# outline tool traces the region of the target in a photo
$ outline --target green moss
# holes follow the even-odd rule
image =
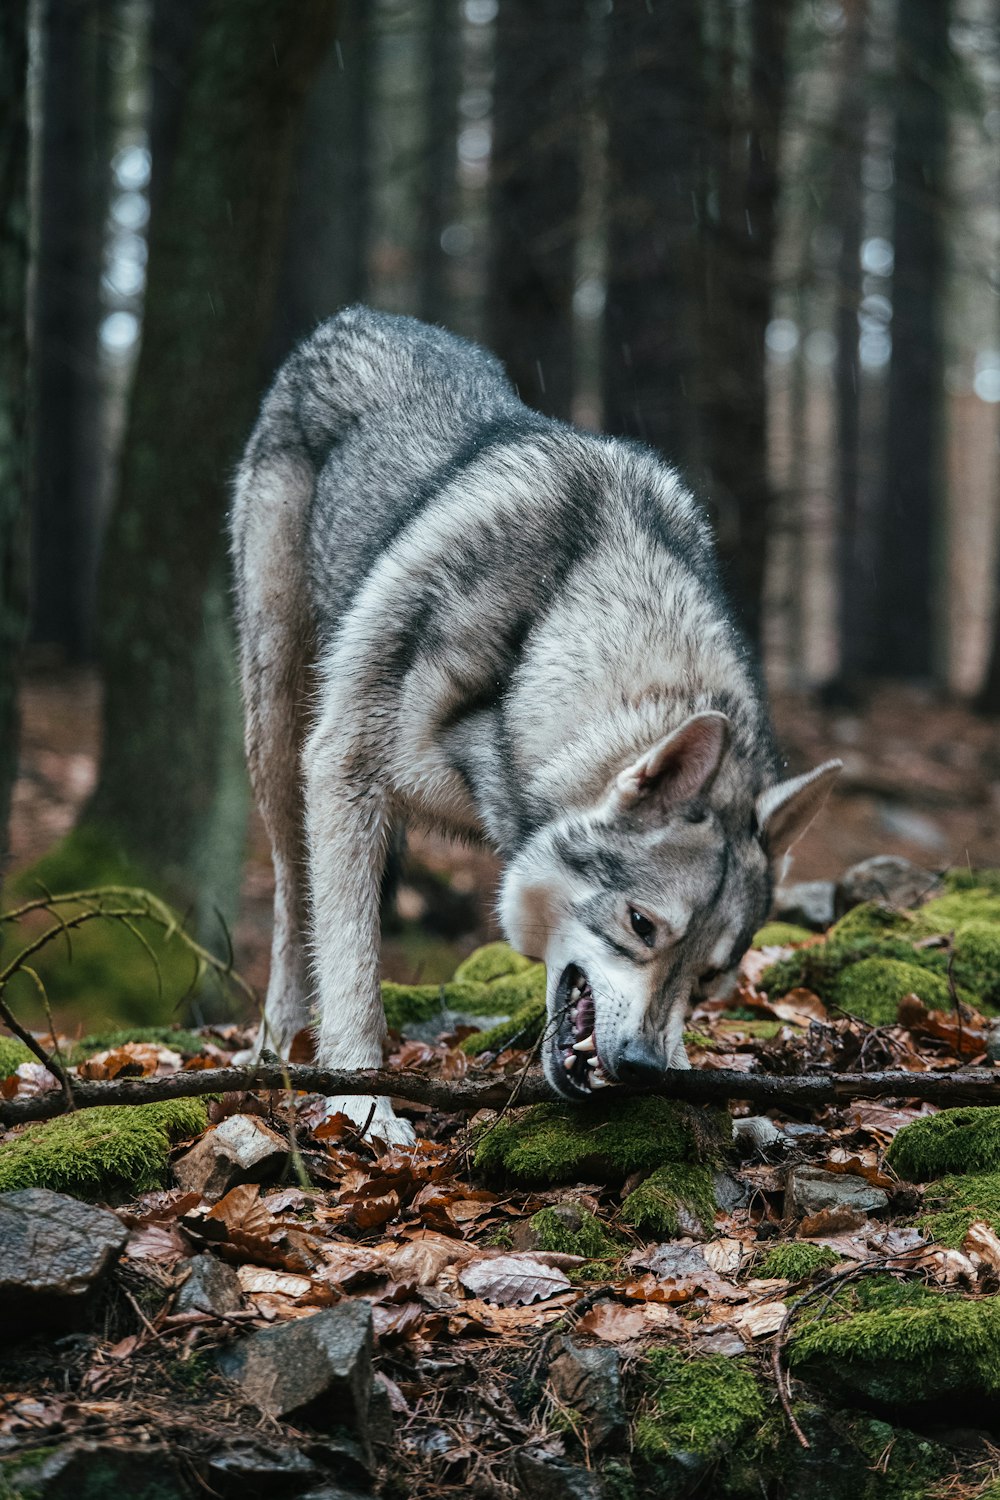
[[[774,1246],[756,1270],[755,1274],[762,1278],[780,1278],[795,1282],[805,1280],[819,1271],[837,1263],[839,1257],[829,1248],[808,1243],[800,1242]]]
[[[689,1229],[692,1218],[709,1233],[714,1223],[717,1205],[711,1168],[703,1165],[670,1161],[656,1170],[625,1198],[621,1211],[622,1220],[641,1232],[664,1238],[673,1237]]]
[[[477,1166],[490,1174],[546,1185],[569,1181],[596,1180],[621,1181],[633,1171],[652,1171],[667,1162],[719,1161],[731,1138],[731,1121],[725,1111],[692,1108],[663,1098],[622,1096],[590,1104],[584,1109],[556,1103],[540,1105],[510,1114],[487,1128],[474,1154]]]
[[[496,1013],[491,1001],[491,989],[480,984],[450,982],[439,984],[406,985],[385,981],[381,986],[383,1006],[389,1026],[398,1029],[407,1024],[435,1019],[446,1009],[466,1011],[482,1015]]]
[[[32,960],[54,1009],[70,1013],[88,1025],[170,1023],[184,1006],[197,978],[196,961],[177,934],[167,937],[159,925],[143,918],[132,921],[133,931],[119,919],[98,919],[48,943]],[[157,881],[130,863],[112,837],[93,825],[80,825],[35,864],[19,874],[4,891],[8,906],[45,893],[60,894],[109,885],[143,888],[164,895]],[[5,997],[26,1025],[41,1027],[48,1023],[36,988],[28,976],[14,974]],[[44,912],[32,916],[19,930],[6,929],[11,955],[53,922]],[[229,1005],[214,980],[205,982],[200,992],[203,1010],[210,1003],[215,1014],[228,1013]],[[79,908],[60,907],[61,917],[71,917]]]
[[[480,947],[461,963],[455,971],[455,981],[461,983],[489,984],[498,979],[519,975],[534,967],[538,967],[533,961],[517,953],[505,942],[495,942]]]
[[[919,1118],[896,1134],[887,1153],[887,1162],[899,1175],[909,1180],[924,1181],[953,1172],[993,1171],[1000,1168],[1000,1106],[966,1106],[940,1111],[936,1114]]]
[[[767,1410],[764,1397],[748,1360],[717,1355],[687,1358],[672,1348],[653,1349],[643,1369],[645,1392],[634,1432],[634,1448],[643,1459],[652,1461],[680,1453],[711,1459],[723,1455],[763,1421]]]
[[[969,1299],[920,1287],[894,1288],[890,1295],[895,1305],[871,1305],[873,1284],[891,1282],[891,1278],[869,1278],[848,1301],[839,1298],[829,1310],[797,1323],[788,1351],[789,1363],[807,1380],[819,1381],[834,1393],[846,1391],[893,1406],[936,1400],[945,1394],[978,1393],[993,1395],[1000,1390],[1000,1299]]]
[[[21,1063],[35,1060],[34,1055],[28,1047],[17,1038],[0,1035],[0,1080],[16,1072]]]
[[[461,1044],[462,1050],[474,1057],[486,1052],[498,1053],[509,1046],[525,1049],[532,1048],[544,1032],[546,1018],[546,1005],[544,999],[536,999],[521,1007],[512,1015],[487,1030],[470,1035]]]
[[[755,934],[750,945],[754,948],[761,948],[767,946],[790,945],[803,943],[813,938],[814,934],[808,929],[795,924],[778,921],[773,921],[768,923]]]
[[[207,1105],[203,1099],[180,1099],[172,1101],[138,1106],[102,1106],[31,1125],[0,1143],[0,1192],[30,1187],[44,1187],[85,1197],[105,1197],[123,1192],[138,1193],[165,1184],[172,1141],[200,1133],[207,1125]]]
[[[948,1175],[932,1183],[927,1191],[925,1205],[932,1210],[921,1222],[921,1228],[941,1243],[959,1249],[971,1224],[978,1220],[986,1222],[995,1232],[1000,1233],[1000,1173],[973,1173],[968,1175]]]
[[[1000,1005],[1000,925],[981,920],[965,922],[956,932],[954,943],[953,975],[957,985],[975,994],[979,1005],[992,1009]]]
[[[830,999],[843,1010],[875,1025],[888,1025],[896,1020],[899,1002],[908,994],[914,994],[930,1008],[945,1009],[950,1007],[951,999],[947,979],[911,963],[889,958],[870,958],[852,964],[841,973],[833,987]]]
[[[612,1258],[622,1250],[623,1241],[591,1213],[579,1208],[580,1221],[578,1229],[571,1229],[553,1208],[544,1208],[531,1217],[529,1224],[537,1238],[537,1247],[543,1251],[583,1256],[591,1260]]]
[[[90,1034],[70,1043],[67,1050],[68,1060],[72,1063],[76,1063],[95,1054],[131,1043],[143,1043],[172,1048],[183,1056],[197,1056],[205,1047],[207,1038],[195,1032],[167,1026],[154,1027],[129,1027]],[[220,1046],[226,1045],[213,1037],[213,1044]]]
[[[829,929],[827,940],[832,943],[844,945],[862,940],[885,938],[891,935],[904,935],[913,928],[910,917],[878,901],[869,901],[852,908]]]
[[[920,937],[946,934],[957,931],[970,922],[984,922],[1000,927],[1000,892],[979,886],[962,891],[955,891],[929,901],[915,913],[912,928],[915,936]]]

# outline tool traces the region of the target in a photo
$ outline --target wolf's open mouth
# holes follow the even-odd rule
[[[558,1052],[569,1080],[579,1089],[594,1090],[609,1086],[611,1081],[605,1076],[595,1043],[595,1001],[587,975],[577,965],[569,965],[560,979],[558,991],[560,1006],[559,1015]]]

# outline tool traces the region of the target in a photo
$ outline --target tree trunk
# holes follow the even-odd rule
[[[42,49],[37,240],[33,326],[33,374],[36,439],[33,460],[33,636],[37,641],[56,643],[75,659],[87,654],[91,644],[97,564],[98,506],[104,457],[102,447],[102,384],[99,360],[100,284],[110,173],[108,129],[110,0],[44,0],[40,13]]]
[[[461,78],[461,18],[456,0],[429,0],[427,9],[426,94],[426,134],[419,244],[419,277],[420,317],[432,322],[446,323],[449,311],[447,257],[440,238],[455,209],[456,187],[458,100]]]
[[[28,250],[27,2],[11,0],[0,11],[0,189],[0,878],[7,864],[10,797],[17,769],[18,724],[16,666],[26,624],[27,549],[25,544],[27,461],[27,352],[26,319]]]
[[[701,0],[671,0],[670,5],[648,6],[640,0],[617,0],[609,20],[606,94],[608,122],[608,278],[603,334],[603,421],[610,432],[635,436],[659,448],[669,460],[689,469],[697,462],[697,314],[702,242],[701,215],[705,176],[704,123],[707,100]]]
[[[293,163],[291,193],[276,302],[275,328],[268,361],[272,367],[284,359],[297,342],[340,308],[368,296],[372,201],[370,167],[373,102],[374,25],[371,6],[350,3],[339,8],[336,41],[327,54],[311,88],[304,112],[300,148]]]
[[[581,185],[580,163],[583,127],[582,68],[586,15],[580,0],[553,0],[542,9],[532,0],[500,0],[497,16],[493,153],[490,190],[490,235],[487,299],[487,341],[502,360],[525,403],[542,411],[565,419],[571,415],[573,392],[573,301],[576,237]]]
[[[865,67],[867,0],[849,0],[845,7],[845,29],[842,36],[838,103],[834,123],[833,188],[830,201],[830,221],[840,234],[836,292],[835,332],[837,348],[834,376],[836,415],[836,464],[838,544],[837,569],[839,656],[838,675],[843,686],[848,686],[866,669],[871,637],[870,590],[865,586],[869,570],[864,568],[860,532],[862,518],[859,501],[860,469],[860,405],[859,314],[862,297],[861,249],[863,220],[861,173],[867,115]]]
[[[1000,716],[1000,552],[998,552],[997,565],[995,572],[994,595],[994,608],[995,614],[993,639],[984,680],[974,703],[976,711],[987,716]]]
[[[735,97],[731,62],[724,59],[717,71],[723,96],[713,108],[716,144],[713,193],[717,206],[708,235],[704,297],[705,368],[702,385],[706,462],[713,503],[718,514],[720,554],[734,604],[751,639],[760,641],[767,541],[772,502],[768,465],[765,333],[771,310],[773,261],[780,185],[779,152],[787,85],[786,50],[790,0],[750,0],[749,90],[744,120]]]
[[[943,326],[946,271],[946,206],[948,161],[948,109],[943,74],[949,50],[950,0],[908,0],[898,8],[894,189],[893,339],[888,388],[887,447],[877,569],[877,654],[879,671],[885,675],[919,679],[929,677],[934,670],[935,558],[943,476]]]
[[[202,918],[216,905],[228,916],[236,905],[245,822],[245,791],[228,605],[224,527],[228,477],[250,425],[259,389],[260,355],[271,326],[275,272],[295,130],[307,87],[331,37],[335,0],[304,0],[293,8],[271,0],[206,0],[191,53],[176,137],[150,231],[149,272],[142,347],[132,396],[119,492],[106,543],[100,622],[101,663],[106,685],[100,782],[85,819],[112,837],[127,860],[193,904]]]

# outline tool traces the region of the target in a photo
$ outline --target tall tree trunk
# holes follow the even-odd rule
[[[101,779],[85,819],[111,837],[132,865],[153,872],[206,916],[213,904],[232,914],[238,889],[245,820],[245,794],[228,609],[224,528],[228,476],[250,424],[259,387],[260,354],[271,327],[275,273],[296,126],[308,85],[331,39],[335,0],[304,0],[292,7],[273,0],[206,0],[191,55],[176,137],[150,231],[149,268],[142,347],[132,396],[119,493],[107,536],[100,621],[101,660],[106,686]]]
[[[950,0],[906,0],[897,11],[897,66],[894,159],[894,206],[893,339],[888,388],[886,475],[877,566],[878,666],[886,676],[928,678],[934,670],[935,558],[943,476],[943,328],[946,269],[945,209],[948,165],[948,108],[943,75],[949,48]]]
[[[108,115],[111,0],[45,0],[41,8],[42,80],[35,307],[33,316],[34,380],[37,437],[33,461],[33,635],[37,640],[57,643],[73,657],[85,655],[91,643],[97,560],[98,508],[102,469],[101,427],[102,395],[98,345],[102,256],[110,177]]]
[[[524,402],[557,417],[570,417],[573,397],[573,302],[576,235],[581,185],[580,166],[583,100],[582,60],[585,43],[585,9],[579,0],[552,0],[541,9],[534,0],[500,0],[497,16],[493,153],[490,192],[490,235],[487,302],[487,341],[502,359]]]
[[[372,206],[370,166],[373,107],[374,22],[371,5],[347,3],[339,9],[335,42],[326,55],[309,93],[304,112],[300,147],[295,157],[276,305],[274,337],[268,352],[270,365],[277,364],[303,336],[344,305],[365,299],[368,293]]]
[[[839,676],[845,686],[865,670],[871,637],[870,592],[865,585],[869,570],[861,568],[860,453],[860,405],[859,314],[862,297],[861,244],[864,230],[861,175],[867,116],[865,67],[867,0],[847,0],[841,46],[839,93],[834,123],[833,184],[830,201],[830,221],[840,234],[836,291],[835,333],[837,348],[834,376],[836,413],[836,470],[838,525],[837,583],[838,602]]]
[[[461,79],[461,16],[456,0],[428,0],[426,36],[426,132],[420,224],[419,259],[420,316],[431,322],[446,322],[449,311],[447,257],[440,238],[454,210],[456,193],[458,98]]]
[[[611,432],[635,436],[661,449],[669,459],[687,468],[697,460],[697,296],[702,238],[700,206],[704,196],[704,123],[706,100],[701,0],[671,0],[670,5],[648,6],[641,0],[616,0],[609,22],[606,91],[608,126],[608,271],[603,333],[603,398],[605,427]]]
[[[27,1],[9,0],[0,10],[0,227],[0,877],[7,863],[10,798],[17,767],[17,661],[26,625],[27,549],[25,545],[27,458],[26,414],[27,404],[27,351],[26,318],[28,249]]]
[[[780,177],[779,149],[787,86],[787,37],[791,0],[750,0],[749,90],[744,116],[736,100],[731,67],[725,59],[717,71],[723,98],[715,103],[716,158],[714,196],[717,206],[708,235],[704,308],[705,367],[702,382],[706,466],[714,505],[720,517],[720,553],[734,603],[750,638],[760,640],[767,541],[772,502],[768,467],[766,363],[765,333],[770,316]]]

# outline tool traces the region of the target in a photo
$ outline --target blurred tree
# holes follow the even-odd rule
[[[40,8],[41,86],[33,324],[33,402],[36,414],[33,462],[33,635],[36,640],[57,643],[75,658],[86,653],[91,643],[99,530],[98,506],[102,473],[102,396],[99,357],[100,289],[105,223],[110,188],[108,59],[112,0],[44,0]]]
[[[178,139],[189,64],[207,0],[151,0],[149,27],[149,88],[148,134],[151,162],[149,193],[151,215],[158,215],[162,210],[163,196],[170,179],[170,170]]]
[[[498,0],[496,35],[486,341],[503,361],[524,402],[562,419],[571,416],[573,389],[573,302],[576,234],[581,184],[580,163],[583,128],[583,61],[586,33],[586,7],[577,0],[552,0],[541,8],[532,0]]]
[[[862,169],[868,108],[865,66],[867,0],[845,0],[831,159],[832,184],[829,218],[839,237],[834,325],[837,352],[834,374],[836,418],[836,474],[838,525],[838,588],[839,679],[847,686],[870,665],[871,601],[866,583],[870,570],[862,565],[864,557],[870,554],[871,538],[862,534],[862,515],[859,501],[860,464],[861,369],[859,355],[859,315],[862,297],[861,255],[863,227]]]
[[[426,77],[426,131],[419,233],[419,315],[430,322],[447,322],[449,311],[448,282],[448,256],[443,247],[442,234],[454,214],[456,198],[458,99],[461,80],[461,19],[457,0],[427,0],[425,73]]]
[[[944,305],[946,282],[946,220],[949,118],[946,79],[949,55],[950,0],[907,0],[897,11],[893,209],[894,225],[892,352],[889,372],[886,453],[877,560],[877,670],[884,675],[914,678],[930,677],[935,667],[936,573],[935,561],[943,481]]]
[[[0,877],[7,862],[10,797],[17,766],[16,664],[26,625],[27,556],[25,548],[27,460],[26,412],[27,402],[27,345],[26,322],[28,249],[27,3],[9,0],[0,10],[0,199]]]
[[[762,621],[763,587],[772,499],[768,471],[766,356],[765,334],[771,312],[774,252],[781,181],[779,151],[787,87],[787,35],[792,0],[749,0],[745,90],[739,84],[731,8],[724,0],[716,10],[717,30],[709,112],[713,149],[708,201],[703,292],[703,371],[700,384],[704,429],[704,460],[717,523],[721,561],[735,606],[751,639],[759,640]]]
[[[79,831],[107,839],[134,869],[151,872],[206,919],[214,904],[231,916],[238,893],[246,802],[228,611],[224,524],[228,476],[254,414],[262,348],[271,328],[275,277],[295,135],[307,88],[330,44],[335,0],[305,0],[293,7],[276,0],[204,0],[187,64],[175,135],[150,226],[148,278],[142,346],[130,407],[117,502],[110,522],[102,578],[99,645],[105,684],[102,761],[98,786]]]
[[[604,422],[609,432],[629,434],[654,445],[682,467],[692,467],[698,458],[697,337],[698,290],[702,250],[701,207],[704,194],[706,86],[702,26],[703,0],[677,0],[653,8],[642,0],[615,0],[608,23],[606,98],[608,138],[608,270],[602,353]]]
[[[1000,716],[1000,555],[998,555],[994,591],[994,628],[992,645],[982,686],[975,700],[975,707],[978,712],[990,716]]]
[[[290,201],[277,296],[274,336],[266,354],[269,369],[280,363],[297,341],[339,308],[368,296],[372,206],[370,163],[373,102],[374,22],[371,5],[348,3],[338,10],[335,45],[328,51],[310,90],[304,112],[300,145],[293,164]]]

